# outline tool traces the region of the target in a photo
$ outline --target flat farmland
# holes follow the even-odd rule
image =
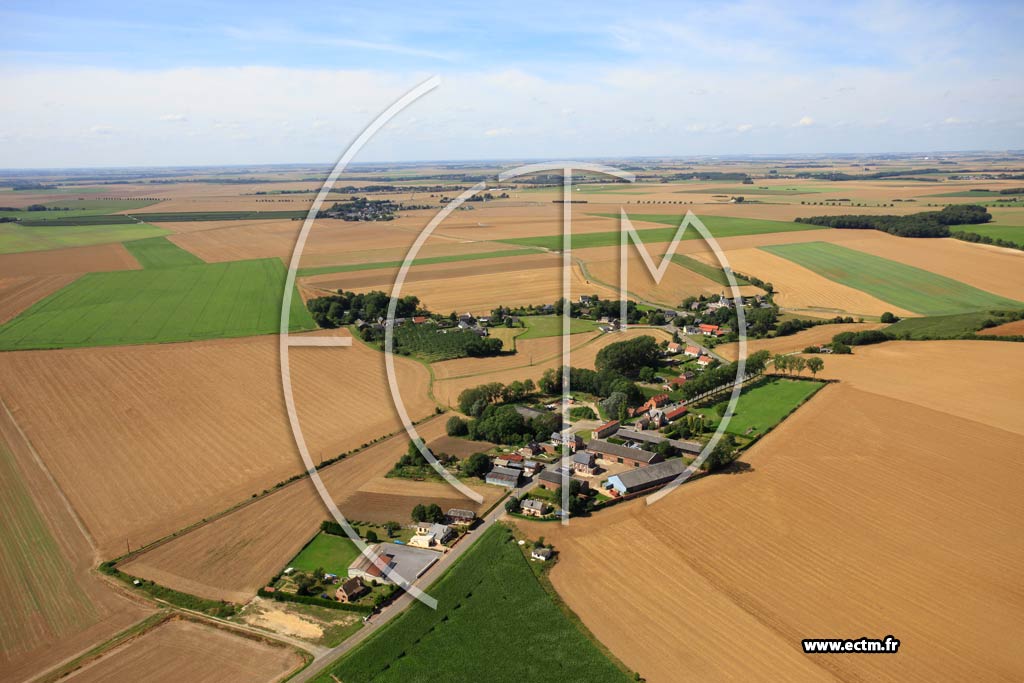
[[[15,254],[0,254],[0,272],[5,277],[32,277],[63,274],[76,274],[90,272],[102,272],[139,269],[139,264],[123,245],[118,243],[85,247],[81,247]]]
[[[183,591],[209,598],[243,602],[249,600],[261,586],[292,559],[330,514],[308,478],[288,485],[241,508],[136,557],[121,567],[125,571]],[[481,485],[473,487],[486,501],[479,507],[446,484],[387,479],[385,475],[406,450],[408,438],[403,432],[321,470],[321,476],[327,489],[341,511],[350,519],[383,523],[392,520],[405,524],[415,504],[435,502],[445,509],[456,507],[480,510],[488,508],[504,491],[497,487]],[[440,450],[435,441],[445,438],[445,416],[440,416],[418,426],[417,431],[430,447]]]
[[[758,248],[726,250],[726,257],[734,271],[754,276],[773,284],[775,291],[775,301],[779,306],[789,310],[806,311],[818,316],[832,315],[879,316],[887,310],[903,317],[914,313],[862,291],[831,280],[803,266]],[[713,255],[704,252],[692,254],[696,258],[711,265],[717,263]]]
[[[279,330],[281,300],[285,277],[284,265],[277,259],[258,260],[106,273],[90,273],[32,306],[16,318],[0,327],[0,350],[55,348],[186,341],[225,337],[237,337],[271,333]],[[315,324],[294,290],[291,313],[291,330],[313,329]]]
[[[562,336],[550,336],[541,338],[517,340],[516,353],[486,358],[463,358],[436,362],[431,365],[436,380],[443,380],[467,376],[476,376],[492,372],[526,367],[534,363],[545,363],[560,357],[562,346]],[[596,339],[600,335],[595,331],[588,333],[571,336],[571,349],[575,349]]]
[[[131,222],[108,225],[46,225],[26,226],[16,223],[0,223],[0,253],[15,253],[36,251],[119,242],[169,234],[166,230],[144,223]]]
[[[830,343],[835,334],[850,331],[854,332],[884,328],[887,325],[880,323],[841,323],[820,325],[786,336],[761,339],[747,339],[747,355],[762,350],[766,350],[773,354],[788,353],[801,350],[812,345],[822,345]],[[736,360],[738,353],[738,342],[716,345],[715,352],[730,360]],[[824,356],[827,364],[830,356]]]
[[[105,654],[64,679],[82,683],[134,683],[142,679],[156,683],[177,683],[181,681],[192,683],[219,683],[223,682],[256,683],[282,681],[302,664],[302,658],[291,649],[242,635],[228,630],[175,617]]]
[[[842,246],[925,270],[1010,299],[1024,300],[1024,252],[1016,251],[949,239],[900,238],[875,231],[873,235],[864,239],[844,240]]]
[[[982,336],[1003,336],[1024,335],[1024,319],[981,330],[976,333]]]
[[[0,277],[0,323],[6,322],[40,300],[53,293],[74,281],[78,276],[74,274],[57,274],[38,276]]]
[[[821,242],[792,245],[767,246],[762,248],[770,253],[788,259],[829,279],[870,294],[890,303],[923,315],[940,315],[994,308],[1023,308],[1024,303],[998,296],[963,283],[922,269],[829,243]]]
[[[965,232],[970,232],[996,239],[1001,239],[1024,248],[1024,227],[1011,226],[1005,225],[983,225],[979,226],[961,226]]]
[[[1024,673],[1014,645],[1022,636],[1024,600],[1017,589],[1024,547],[1013,541],[1024,505],[1023,435],[961,416],[842,384],[827,387],[743,456],[750,469],[732,476],[715,476],[689,483],[652,507],[639,500],[565,527],[520,523],[530,534],[543,534],[562,553],[551,577],[560,594],[605,645],[649,681],[906,680],[1019,679]],[[802,653],[799,640],[813,634],[847,634],[823,637],[895,636],[903,642],[898,657],[808,657]],[[1008,397],[989,390],[979,410],[1014,401],[1019,419],[1022,398],[1019,387]],[[991,361],[979,352],[965,363],[986,378],[995,373]],[[927,372],[943,374],[911,353],[901,358]],[[888,364],[889,383],[905,381],[900,366]],[[960,376],[946,380],[948,394],[967,388]],[[743,642],[745,657],[734,657],[735,642]],[[644,575],[645,581],[622,581],[622,575]],[[618,601],[594,600],[600,594],[615,594]]]
[[[144,268],[169,268],[203,264],[203,261],[189,252],[177,246],[162,236],[145,239],[124,242],[124,246]]]
[[[78,525],[73,512],[65,503],[61,493],[36,460],[31,445],[26,441],[4,403],[0,403],[0,529],[0,597],[5,607],[0,613],[0,676],[5,680],[24,680],[87,648],[94,642],[108,638],[151,612],[148,607],[136,603],[114,590],[91,571],[97,560],[91,540]]]
[[[96,541],[99,554],[106,559],[124,554],[126,541],[136,548],[237,503],[303,470],[291,433],[281,393],[277,336],[244,339],[131,347],[0,354],[0,392]],[[401,428],[385,381],[383,355],[357,342],[350,348],[294,348],[290,351],[292,379],[299,416],[313,458],[327,459]],[[396,357],[396,373],[411,417],[418,420],[432,413],[435,405],[427,397],[428,371],[420,364]]]

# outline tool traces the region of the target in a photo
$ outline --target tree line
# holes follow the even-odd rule
[[[985,207],[977,205],[950,205],[939,211],[920,212],[906,215],[858,215],[852,214],[828,216],[798,217],[795,222],[804,223],[839,229],[874,229],[901,237],[930,238],[948,237],[952,236],[949,225],[980,224],[990,222],[991,216]]]

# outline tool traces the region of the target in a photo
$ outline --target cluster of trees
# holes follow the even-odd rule
[[[867,345],[879,343],[891,340],[893,337],[882,330],[865,330],[856,332],[851,331],[839,333],[833,337],[833,342],[851,346]]]
[[[661,357],[661,349],[653,336],[643,335],[632,339],[610,344],[600,350],[596,357],[595,366],[599,372],[604,371],[618,374],[630,378],[636,378],[643,367],[655,367]]]
[[[626,406],[638,405],[644,401],[644,394],[635,383],[620,373],[609,369],[597,370],[569,367],[569,381],[571,389],[606,399],[621,394]],[[562,388],[563,368],[557,367],[546,370],[539,383],[540,390],[549,394],[559,394]],[[606,413],[613,416],[620,414],[617,408]],[[609,408],[602,402],[602,406],[607,412]]]
[[[532,441],[540,441],[549,438],[552,432],[561,430],[561,417],[555,413],[544,413],[532,419],[525,418],[517,412],[514,405],[506,404],[489,404],[478,417],[466,422],[466,435],[471,439],[509,445],[523,445]]]
[[[419,477],[433,473],[433,468],[426,459],[415,441],[410,440],[406,452],[396,462],[391,471],[391,476]],[[433,453],[435,459],[443,465],[450,465],[458,461],[454,456],[443,453]]]
[[[876,179],[881,179],[895,177],[936,174],[942,172],[938,169],[930,168],[923,169],[879,171],[871,173],[853,174],[832,171],[828,172],[799,172],[795,174],[794,178],[814,178],[833,181],[842,181]]]
[[[523,381],[514,381],[506,385],[499,382],[491,382],[467,389],[461,392],[458,398],[458,404],[460,412],[471,417],[479,417],[487,406],[496,402],[511,403],[522,401],[534,394],[536,390],[536,384],[530,379]],[[449,426],[453,422],[449,420]]]
[[[691,380],[686,382],[682,388],[684,396],[688,399],[733,382],[737,373],[738,365],[735,361],[724,365],[706,369]],[[752,354],[747,358],[745,372],[751,375],[759,374],[763,372],[771,356],[769,352],[762,350]]]
[[[806,369],[810,371],[814,377],[824,368],[824,362],[820,357],[804,358],[801,356],[793,356],[780,354],[773,357],[773,366],[779,371],[788,374],[795,372],[798,376]]]
[[[374,321],[387,315],[391,297],[385,293],[377,290],[363,293],[348,292],[339,289],[337,294],[313,298],[307,302],[307,307],[316,323],[321,327],[334,328],[355,323],[358,320]],[[428,312],[420,308],[420,301],[416,296],[409,295],[399,299],[396,306],[396,318],[404,318],[419,314],[427,314]]]
[[[481,337],[475,331],[452,328],[441,330],[436,325],[415,324],[408,322],[396,326],[393,337],[393,351],[405,355],[417,353],[429,356],[431,360],[440,360],[467,357],[486,357],[498,355],[504,350],[502,340],[495,337]],[[383,330],[366,331],[363,338],[380,339],[384,336]]]
[[[800,217],[794,219],[799,222],[841,229],[873,229],[904,237],[951,237],[950,225],[978,224],[990,222],[991,216],[985,207],[976,205],[950,205],[939,211],[920,212],[903,216],[893,215],[847,215]]]
[[[817,325],[851,323],[855,322],[853,318],[849,316],[846,317],[838,316],[833,317],[835,318],[822,320],[797,319],[785,321],[779,324],[775,331],[775,336],[788,336]]]
[[[432,503],[428,505],[418,504],[414,506],[411,512],[411,519],[415,522],[424,522],[443,523],[446,517],[442,509],[436,504]]]

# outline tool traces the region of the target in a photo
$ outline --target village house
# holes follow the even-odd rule
[[[531,477],[544,468],[544,464],[534,460],[524,460],[523,465],[524,474]]]
[[[683,352],[686,356],[695,358],[700,356],[701,352],[700,347],[693,345],[687,345]]]
[[[612,443],[607,441],[594,439],[589,443],[588,449],[604,460],[621,464],[626,464],[635,467],[640,467],[663,461],[663,457],[657,453]],[[617,434],[625,434],[624,429]]]
[[[705,368],[710,365],[714,363],[714,359],[709,356],[703,355],[697,359],[697,365],[702,368]]]
[[[614,434],[620,428],[620,421],[616,420],[611,420],[596,428],[593,433],[594,437],[603,439]]]
[[[722,329],[717,325],[703,323],[698,326],[700,335],[701,334],[709,336],[716,336],[717,337],[723,335]]]
[[[667,345],[666,350],[667,353],[673,355],[679,354],[682,350],[682,345],[676,342],[672,342]]]
[[[335,593],[335,597],[339,602],[346,603],[352,602],[363,596],[368,590],[359,577],[351,577],[342,582]]]
[[[528,516],[541,517],[545,515],[550,511],[550,507],[540,500],[532,499],[526,499],[521,502],[521,513]]]
[[[519,484],[521,474],[521,470],[509,467],[494,466],[485,478],[486,483],[511,488],[516,488]]]
[[[543,452],[543,448],[537,442],[532,442],[527,445],[522,447],[517,450],[517,454],[524,456],[524,458],[529,458]]]
[[[576,452],[573,456],[572,467],[575,472],[587,475],[593,475],[596,471],[595,454],[587,450],[582,450]]]
[[[685,405],[681,405],[674,408],[668,409],[664,414],[664,418],[667,424],[682,417],[687,411],[687,407]]]
[[[436,523],[418,523],[416,529],[417,533],[409,540],[409,544],[415,547],[430,548],[438,545],[442,545],[453,537],[455,534],[454,530],[448,525]]]
[[[552,432],[551,437],[551,445],[558,447],[564,444],[568,445],[570,452],[574,452],[583,447],[583,439],[579,435],[567,433]],[[558,452],[557,447],[554,452]]]
[[[410,583],[418,578],[443,555],[439,552],[391,543],[378,543],[370,546],[368,550],[369,556],[365,553],[361,553],[348,568],[348,577],[359,578],[366,582],[376,581],[390,583],[399,583],[399,578]]]
[[[668,394],[658,394],[648,399],[645,403],[638,407],[630,410],[630,416],[643,414],[651,410],[662,406],[669,402],[670,398]]]
[[[466,509],[453,508],[448,510],[446,514],[447,520],[451,525],[465,526],[472,525],[476,519],[475,513]]]

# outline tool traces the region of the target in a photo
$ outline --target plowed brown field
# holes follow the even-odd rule
[[[209,598],[245,602],[295,555],[315,532],[321,522],[330,517],[309,479],[302,479],[144,554],[123,565],[122,570],[174,588]],[[403,433],[324,469],[321,475],[327,489],[343,513],[351,520],[406,523],[415,504],[435,502],[445,509],[453,507],[479,509],[476,505],[446,484],[385,478],[386,473],[406,450],[407,436]],[[433,449],[442,450],[436,440],[444,438],[445,416],[439,416],[419,426],[418,433]],[[489,507],[503,491],[497,487],[480,485],[472,487],[486,499],[481,509]]]
[[[277,337],[266,337],[193,343],[0,354],[0,389],[34,445],[78,511],[106,559],[123,553],[127,542],[134,548],[235,504],[303,469],[292,439],[281,392]],[[352,348],[292,348],[292,380],[300,419],[313,458],[326,459],[401,428],[384,376],[383,355],[357,342]],[[428,372],[421,364],[398,358],[395,365],[409,412],[414,420],[430,414],[435,406],[426,396]]]
[[[933,342],[885,344],[831,366],[845,381],[825,388],[743,457],[748,466],[732,476],[719,475],[689,483],[649,508],[641,499],[562,527],[524,523],[533,536],[542,534],[562,552],[551,576],[556,588],[597,637],[630,667],[651,681],[786,680],[1012,680],[1024,676],[1024,665],[1014,652],[1024,633],[1024,598],[1018,589],[1024,549],[1017,541],[1017,522],[1024,513],[1024,426],[1024,395],[1005,370],[1024,361],[1024,347],[1008,343]],[[890,633],[902,641],[898,656],[807,656],[800,650],[802,637],[881,638]],[[931,376],[944,385],[938,397]]]
[[[135,683],[141,680],[156,683],[221,683],[226,682],[251,683],[268,683],[282,680],[301,665],[302,659],[297,653],[285,647],[273,645],[220,628],[181,619],[172,619],[94,660],[65,679],[81,683]]]

